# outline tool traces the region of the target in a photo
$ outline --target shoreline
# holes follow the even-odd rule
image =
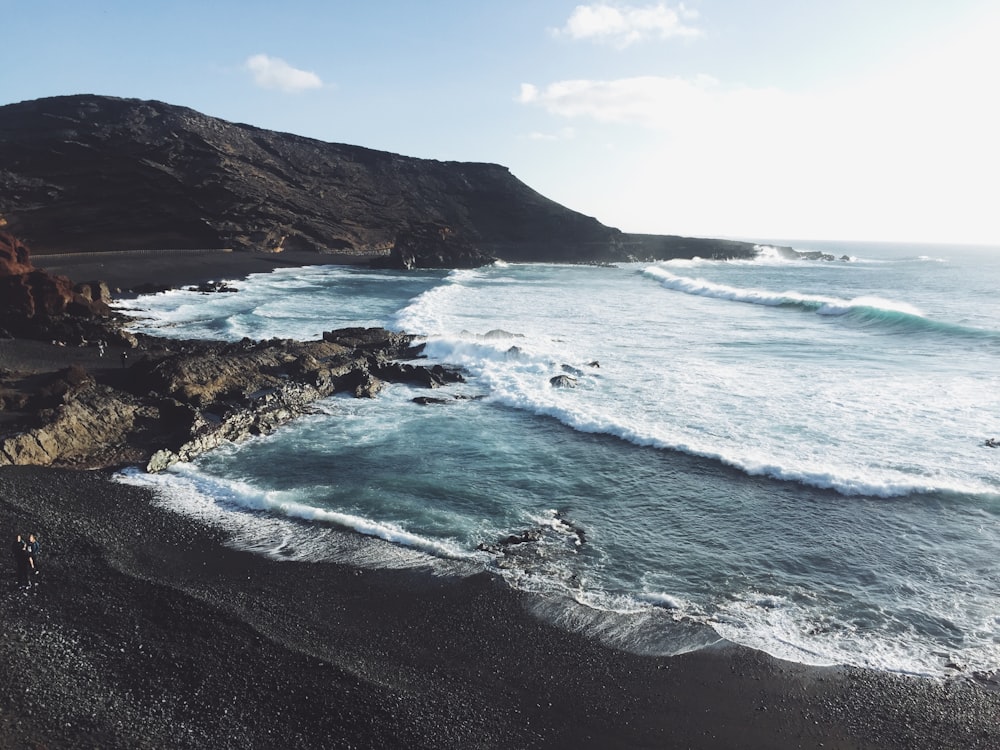
[[[264,273],[283,267],[299,267],[315,265],[366,265],[377,255],[325,254],[302,251],[286,251],[275,253],[212,250],[198,251],[174,250],[162,250],[137,253],[119,252],[31,256],[36,267],[55,275],[67,276],[75,283],[94,281],[104,281],[116,296],[128,296],[128,291],[145,285],[177,288],[197,285],[213,281],[242,279],[253,273]]]
[[[0,587],[3,666],[11,677],[0,690],[0,745],[30,748],[243,747],[450,747],[929,748],[993,748],[1000,744],[1000,692],[963,680],[934,680],[848,668],[819,668],[785,662],[732,644],[673,657],[638,656],[556,627],[530,613],[530,597],[487,573],[456,579],[414,570],[360,570],[349,565],[272,559],[228,546],[225,533],[158,506],[150,490],[114,482],[107,472],[4,466],[0,471],[0,521],[7,534],[39,532],[44,546],[39,588],[27,595],[15,589],[12,565]],[[188,256],[117,259],[109,285],[150,277],[174,287],[240,277],[282,266],[339,264],[329,256],[253,256],[240,253],[189,263]],[[79,281],[101,278],[101,268],[85,258],[72,274],[53,265],[39,266]]]
[[[965,682],[928,680],[843,668],[815,668],[781,661],[734,645],[669,657],[647,657],[616,650],[546,623],[529,613],[528,598],[487,573],[456,579],[417,570],[362,570],[343,564],[276,560],[227,546],[225,534],[158,506],[149,490],[114,482],[108,473],[9,466],[0,471],[0,522],[9,536],[31,530],[41,533],[44,555],[36,594],[15,590],[11,567],[0,591],[3,665],[11,678],[0,689],[0,732],[10,747],[223,747],[422,747],[971,748],[996,747],[1000,694]]]

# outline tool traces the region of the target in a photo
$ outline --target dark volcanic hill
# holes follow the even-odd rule
[[[584,261],[635,258],[747,255],[753,246],[729,241],[627,234],[562,206],[533,191],[500,165],[419,159],[348,145],[329,143],[212,118],[189,109],[154,101],[79,95],[34,100],[0,107],[0,220],[38,254],[141,249],[222,248],[262,251],[285,249],[387,256],[399,237],[418,238],[417,246],[428,255],[427,238],[448,237],[437,261],[445,266],[454,247],[516,261]]]

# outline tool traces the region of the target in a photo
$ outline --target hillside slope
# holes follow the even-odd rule
[[[387,255],[400,234],[431,226],[446,227],[451,238],[488,254],[514,261],[585,261],[648,257],[745,255],[753,251],[749,244],[728,241],[629,235],[543,197],[499,165],[426,160],[271,131],[210,117],[186,108],[159,102],[76,94],[0,106],[0,214],[8,229],[28,243],[36,254],[166,248],[228,248],[259,251],[282,249],[374,255]]]

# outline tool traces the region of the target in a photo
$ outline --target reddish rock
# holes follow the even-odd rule
[[[29,260],[30,252],[24,244],[7,232],[0,232],[0,277],[23,274],[34,270]]]
[[[105,315],[110,311],[107,302],[106,285],[93,281],[82,289],[75,289],[72,281],[66,277],[53,275],[34,267],[30,260],[30,251],[26,245],[8,232],[0,232],[0,312],[23,318],[32,318],[56,316],[64,313],[86,317],[96,314]]]

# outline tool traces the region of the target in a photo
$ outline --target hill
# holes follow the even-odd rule
[[[628,234],[556,203],[528,187],[501,165],[427,160],[281,133],[210,117],[190,109],[160,102],[77,94],[0,106],[0,222],[39,254],[150,249],[226,248],[260,252],[283,250],[387,257],[401,236],[416,258],[413,265],[447,265],[457,258],[472,266],[493,256],[513,261],[610,261],[637,258],[745,256],[753,253],[752,245],[733,241]],[[429,247],[441,237],[438,253]]]

